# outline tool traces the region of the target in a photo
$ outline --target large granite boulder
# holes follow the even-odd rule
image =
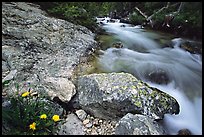
[[[123,117],[125,114],[129,113],[138,114],[142,114],[154,119],[162,119],[164,115],[168,113],[173,114],[179,114],[179,105],[176,99],[166,93],[159,90],[151,87],[136,78],[132,75],[127,73],[103,73],[101,74],[94,74],[86,75],[79,77],[78,82],[78,89],[77,87],[78,95],[79,105],[86,111],[98,117],[106,119],[115,119]]]
[[[73,76],[74,70],[79,62],[81,57],[85,57],[89,55],[93,49],[97,46],[97,42],[94,40],[95,34],[83,26],[73,24],[67,21],[50,17],[45,12],[40,9],[40,6],[32,3],[24,2],[2,2],[2,67],[3,65],[2,74],[3,83],[7,80],[11,82],[8,87],[3,89],[5,93],[10,94],[16,93],[15,83],[22,85],[26,82],[30,82],[33,86],[33,90],[45,92],[53,98],[57,96],[63,101],[69,101],[76,92],[72,82],[70,81]]]
[[[147,116],[142,115],[138,114],[132,115],[134,114],[128,113],[122,118],[121,118],[117,124],[115,131],[115,134],[118,135],[165,135],[166,133],[162,126],[158,123],[152,119]]]

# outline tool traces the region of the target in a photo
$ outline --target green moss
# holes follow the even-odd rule
[[[167,100],[163,97],[160,97],[161,102],[164,102],[165,104],[166,101]]]
[[[157,93],[158,95],[158,92],[154,90],[151,94],[148,95],[153,98],[156,97]]]

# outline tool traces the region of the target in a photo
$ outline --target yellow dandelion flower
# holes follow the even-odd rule
[[[51,118],[56,122],[60,120],[59,115],[55,115]]]
[[[43,114],[39,117],[42,119],[46,119],[47,117],[47,115],[45,114]]]
[[[31,93],[27,91],[26,93],[25,91],[22,95],[22,97],[25,97],[29,95]]]
[[[36,130],[36,123],[34,121],[33,123],[29,125],[30,129],[35,130]]]

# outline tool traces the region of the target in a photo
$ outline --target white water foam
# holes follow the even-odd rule
[[[196,97],[192,100],[188,100],[190,99],[178,88],[175,88],[175,84],[174,82],[170,83],[167,85],[160,85],[148,82],[148,83],[150,86],[155,87],[161,90],[162,91],[164,91],[175,98],[179,104],[180,108],[180,113],[177,115],[175,115],[165,114],[164,119],[164,125],[170,135],[175,135],[177,134],[179,130],[184,129],[186,128],[190,130],[192,134],[197,135],[202,135],[202,98],[200,97]]]
[[[179,45],[184,39],[178,38],[172,40],[174,48],[160,48],[156,42],[149,38],[145,36],[145,32],[139,33],[140,29],[137,31],[130,31],[131,27],[127,29],[120,27],[121,24],[117,23],[110,23],[103,26],[107,31],[113,34],[125,44],[125,48],[118,49],[114,48],[110,48],[103,52],[104,54],[99,56],[99,64],[100,68],[107,72],[127,72],[132,74],[153,86],[173,96],[178,102],[180,106],[180,112],[178,115],[174,115],[166,114],[164,120],[164,125],[168,131],[171,135],[177,134],[178,130],[185,128],[189,129],[193,134],[198,135],[202,134],[202,60],[200,55],[196,54],[192,54],[179,47]],[[169,77],[171,81],[168,85],[160,85],[152,83],[146,80],[144,75],[156,69],[160,69],[164,70]],[[144,48],[146,52],[137,51],[137,48],[131,46],[135,46]]]

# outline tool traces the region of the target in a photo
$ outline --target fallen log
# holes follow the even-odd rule
[[[148,16],[144,13],[137,7],[134,8],[145,18],[148,23],[149,21],[152,28],[154,27],[154,22],[152,18],[156,15],[164,10],[169,8],[172,7],[176,6],[180,3],[177,3],[170,5],[170,2],[167,2],[167,5],[163,7],[154,13],[152,15]],[[182,8],[184,4],[185,3],[181,2],[179,7],[177,11],[175,12],[173,12],[167,15],[167,20],[165,20],[168,21],[169,22],[167,22],[165,23],[168,27],[169,23],[170,20],[171,22],[172,21],[174,17],[174,16],[178,14]],[[173,16],[168,16],[168,15],[172,15]]]

